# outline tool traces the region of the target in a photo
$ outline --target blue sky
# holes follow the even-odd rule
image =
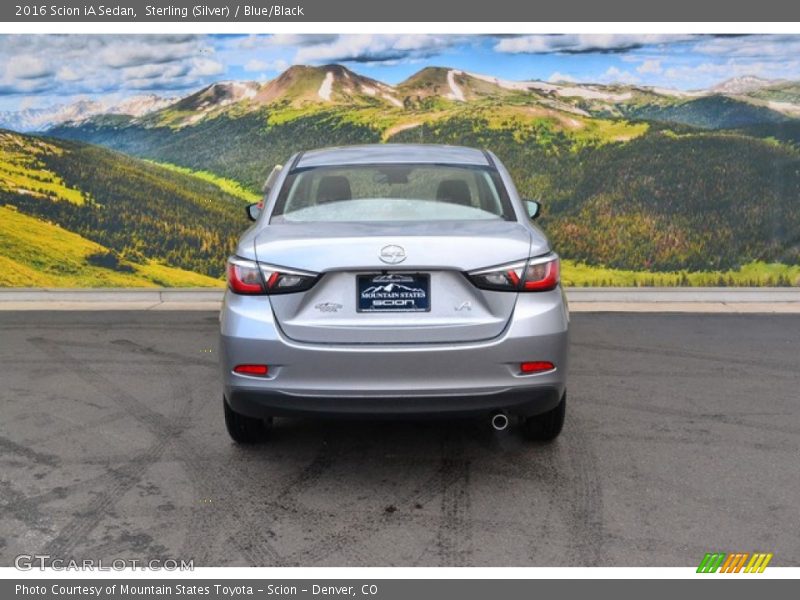
[[[44,107],[86,98],[112,102],[133,96],[153,93],[164,96],[180,96],[219,80],[268,80],[292,64],[314,64],[341,63],[360,73],[393,84],[429,65],[446,66],[513,80],[537,79],[605,83],[628,83],[684,89],[706,88],[733,76],[752,75],[774,79],[800,79],[800,36],[778,35],[722,36],[675,35],[589,34],[500,36],[452,35],[285,35],[57,35],[0,35],[0,111]]]

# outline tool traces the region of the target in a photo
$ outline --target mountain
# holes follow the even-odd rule
[[[468,102],[483,99],[489,97],[503,97],[511,95],[512,90],[499,85],[499,82],[488,77],[480,77],[464,71],[439,67],[427,67],[397,85],[398,93],[406,103],[417,104],[427,99],[435,98],[447,100],[454,102]]]
[[[140,117],[167,106],[174,102],[176,98],[168,97],[163,97],[152,94],[131,97],[118,103],[111,105],[105,112],[111,114],[128,115],[134,117]]]
[[[728,129],[745,127],[760,124],[781,123],[789,121],[791,117],[768,106],[722,95],[711,95],[665,103],[648,103],[636,104],[620,107],[621,115],[639,120],[658,121],[687,125],[708,129]]]
[[[788,81],[775,84],[760,88],[752,91],[747,94],[752,101],[760,103],[773,110],[778,111],[788,116],[796,118],[800,117],[800,82],[794,82]]]
[[[333,64],[319,67],[307,66],[293,66],[272,81],[266,83],[255,97],[255,102],[260,105],[283,104],[298,106],[310,104],[381,105],[402,106],[395,96],[395,91],[393,87],[373,79],[358,74],[340,65]]]
[[[30,109],[0,113],[0,128],[12,128],[18,131],[40,131],[69,122],[77,122],[92,116],[102,114],[107,110],[107,106],[101,102],[88,100],[81,100],[70,104],[61,104],[45,108]]]
[[[244,199],[207,180],[91,145],[0,130],[0,264],[0,285],[39,285],[47,281],[60,285],[82,281],[88,285],[214,285],[224,271],[224,254],[231,251],[235,238],[244,226]]]
[[[238,116],[267,108],[300,109],[311,107],[356,106],[401,107],[402,103],[396,98],[394,88],[384,83],[359,75],[340,65],[316,66],[293,66],[274,79],[262,84],[257,82],[221,82],[213,84],[156,111],[150,113],[142,119],[128,119],[127,124],[139,124],[147,126],[166,126],[177,128],[194,125],[203,120],[226,114]],[[114,126],[126,125],[125,121],[115,121]]]
[[[246,114],[267,111],[279,119],[281,110],[317,111],[342,107],[374,108],[382,110],[378,118],[393,120],[402,128],[407,125],[398,114],[456,110],[458,105],[496,105],[545,109],[587,117],[659,121],[712,129],[730,129],[765,123],[776,123],[800,116],[799,84],[746,76],[725,81],[707,90],[685,91],[621,84],[527,81],[513,81],[482,74],[435,66],[425,68],[396,85],[390,85],[358,74],[340,65],[332,64],[323,66],[293,66],[269,82],[222,82],[213,84],[170,105],[140,116],[120,117],[120,112],[107,111],[87,118],[61,120],[66,125],[115,128],[134,126],[179,128],[196,125],[206,119],[225,116],[238,118]]]
[[[236,106],[253,98],[259,89],[259,84],[255,82],[234,82],[230,81],[214,83],[198,91],[171,103],[160,106],[137,119],[135,115],[130,115],[130,119],[112,121],[117,125],[123,125],[127,123],[136,122],[146,125],[179,127],[192,124],[211,115],[217,114],[228,107]]]
[[[358,74],[341,65],[331,64],[322,66],[292,66],[273,80],[263,83],[251,81],[229,81],[217,82],[177,100],[153,95],[133,97],[115,104],[94,100],[86,100],[44,108],[0,113],[0,127],[21,131],[41,131],[65,127],[104,127],[115,128],[133,126],[178,128],[195,125],[204,120],[227,115],[232,118],[268,109],[274,112],[281,109],[312,110],[339,107],[372,107],[389,111],[450,110],[454,105],[492,102],[545,108],[581,116],[661,121],[715,129],[737,128],[800,117],[800,83],[746,76],[729,79],[707,89],[689,92],[653,87],[618,84],[528,81],[512,81],[488,75],[435,66],[424,68],[397,85],[390,85]]]
[[[783,80],[770,80],[751,75],[731,78],[721,82],[711,87],[708,92],[715,94],[740,95],[751,93],[769,87],[783,83]]]
[[[255,82],[238,82],[230,81],[215,83],[170,105],[172,109],[179,111],[208,111],[220,108],[255,97],[259,88],[259,84]]]
[[[93,117],[103,115],[126,115],[132,117],[139,117],[172,104],[175,100],[171,98],[164,98],[154,95],[132,97],[115,104],[108,104],[104,102],[93,100],[81,100],[68,104],[60,104],[44,108],[30,109],[15,111],[0,112],[0,128],[24,132],[42,131],[68,123],[81,123]]]
[[[220,174],[258,192],[269,165],[285,160],[295,149],[391,140],[401,133],[412,141],[420,140],[425,127],[458,119],[467,127],[485,120],[490,128],[516,130],[518,138],[535,131],[537,144],[547,145],[560,135],[578,146],[630,141],[651,128],[687,126],[715,130],[738,129],[757,125],[790,123],[790,116],[767,107],[761,99],[669,91],[637,86],[513,81],[442,67],[427,67],[394,87],[359,75],[337,64],[318,67],[294,66],[267,83],[231,82],[217,83],[140,119],[107,114],[51,128],[50,135],[108,146],[128,154]]]

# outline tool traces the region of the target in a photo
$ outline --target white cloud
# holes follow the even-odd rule
[[[578,53],[597,52],[604,53],[623,52],[644,46],[692,40],[698,36],[647,34],[643,35],[631,34],[569,34],[565,35],[530,35],[507,37],[501,39],[494,47],[497,52],[517,54],[518,53],[538,54],[555,53]]]
[[[261,72],[263,76],[263,72],[278,72],[286,70],[291,65],[285,60],[280,58],[267,60],[258,58],[252,58],[245,63],[243,67],[246,72]]]
[[[727,58],[757,58],[763,60],[773,58],[784,59],[789,56],[800,54],[800,35],[750,35],[742,36],[714,37],[705,39],[693,47],[694,52],[711,56],[723,56]]]
[[[641,74],[658,74],[662,72],[663,68],[660,59],[645,59],[636,69],[636,71]]]
[[[0,35],[0,104],[15,107],[28,97],[47,98],[47,102],[83,95],[96,99],[115,94],[123,98],[146,91],[176,96],[192,91],[222,78],[241,77],[264,79],[286,69],[290,64],[344,62],[385,65],[403,63],[465,65],[474,60],[495,76],[503,76],[502,56],[491,51],[518,54],[557,54],[551,68],[543,71],[534,56],[529,59],[532,68],[524,70],[525,57],[514,59],[520,71],[538,78],[553,70],[548,80],[575,81],[577,72],[582,80],[660,85],[685,89],[705,87],[734,76],[754,75],[766,78],[800,79],[800,35],[700,36],[664,35],[530,35],[501,37],[452,35],[334,35],[283,34],[238,36],[173,35]],[[593,52],[593,57],[575,56]]]
[[[71,66],[63,66],[58,69],[56,75],[56,79],[63,82],[70,82],[79,81],[82,77],[80,73]]]
[[[6,65],[5,72],[5,76],[12,79],[38,79],[50,76],[54,74],[54,69],[48,65],[47,61],[41,57],[29,55],[20,55],[12,58]]]
[[[128,95],[139,90],[182,90],[203,85],[224,72],[225,67],[214,55],[213,41],[205,36],[183,35],[106,36],[101,35],[0,35],[0,96],[22,95],[47,93],[61,97],[85,94],[96,97],[114,93]]]
[[[768,79],[797,78],[800,74],[800,60],[794,59],[787,61],[776,62],[754,61],[741,61],[731,60],[720,63],[705,62],[694,65],[679,65],[670,67],[664,70],[664,75],[667,79],[686,86],[704,86],[711,82],[719,82],[734,77],[752,75]]]
[[[221,74],[226,70],[223,64],[213,59],[198,57],[200,58],[193,58],[191,62],[192,67],[190,73],[192,75],[196,77],[207,77]]]
[[[641,80],[635,75],[628,71],[622,70],[614,66],[610,66],[601,76],[599,81],[609,83],[636,83]]]
[[[366,63],[408,60],[433,56],[463,40],[462,36],[444,35],[440,36],[428,35],[354,35],[340,35],[332,40],[300,47],[294,57],[294,64],[310,63],[315,64],[331,62],[362,62]]]
[[[149,64],[123,69],[123,78],[129,81],[142,79],[146,80],[160,78],[165,79],[183,77],[187,75],[190,71],[190,66],[184,63],[175,63],[167,65]]]
[[[334,43],[340,36],[336,34],[276,34],[268,37],[254,36],[252,43],[261,43],[265,45],[276,45],[297,47],[318,45]]]
[[[137,36],[122,38],[119,42],[107,45],[99,54],[100,59],[107,67],[120,68],[150,64],[162,64],[192,58],[210,50],[196,38],[178,38],[157,36],[142,38]]]

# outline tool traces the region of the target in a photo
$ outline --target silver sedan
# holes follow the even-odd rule
[[[485,416],[496,429],[504,429],[517,416],[523,433],[531,439],[552,440],[561,432],[565,416],[569,313],[559,280],[559,259],[534,221],[539,212],[539,203],[521,200],[506,169],[492,152],[452,146],[383,144],[314,150],[293,155],[283,168],[276,166],[266,183],[264,200],[247,208],[254,225],[245,232],[227,266],[228,287],[221,314],[221,357],[226,425],[234,441],[247,444],[264,438],[274,416]]]

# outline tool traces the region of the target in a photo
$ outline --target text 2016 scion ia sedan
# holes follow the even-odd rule
[[[221,314],[221,357],[224,382],[224,408],[228,432],[238,443],[261,440],[273,416],[308,415],[487,416],[496,429],[505,429],[511,416],[519,416],[526,437],[547,441],[559,435],[565,418],[568,329],[568,310],[559,282],[559,260],[542,231],[531,222],[540,209],[536,202],[521,201],[506,169],[492,153],[463,147],[385,144],[324,149],[295,154],[284,168],[273,170],[264,202],[247,208],[255,223],[242,237],[227,269],[228,288]]]

